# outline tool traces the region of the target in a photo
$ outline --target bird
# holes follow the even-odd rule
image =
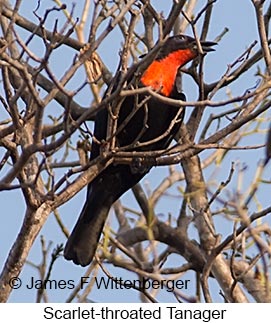
[[[112,204],[137,183],[149,172],[151,166],[120,164],[112,163],[106,168],[88,185],[86,201],[75,225],[66,243],[64,250],[64,258],[84,267],[91,263],[95,254],[103,228]],[[116,146],[120,148],[127,147],[128,151],[142,152],[162,150],[167,149],[176,135],[184,118],[184,108],[164,102],[154,96],[148,97],[145,93],[127,96],[120,105],[117,123],[118,130],[116,134]],[[185,101],[185,95],[181,92],[180,79],[180,68],[199,56],[199,47],[195,38],[187,35],[179,34],[168,38],[159,50],[155,58],[141,75],[137,86],[150,88],[165,97]],[[94,122],[94,139],[92,143],[90,160],[93,160],[101,154],[101,142],[106,141],[109,114],[107,109],[102,109],[96,115]],[[213,46],[217,43],[210,41],[200,41],[203,54],[213,51]],[[145,100],[144,104],[139,104]]]

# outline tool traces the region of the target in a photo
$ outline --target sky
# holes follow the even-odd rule
[[[235,1],[231,0],[218,0],[215,4],[208,39],[213,40],[227,27],[229,30],[217,47],[215,52],[208,55],[205,62],[205,78],[208,83],[218,80],[225,72],[229,64],[236,60],[254,40],[258,40],[254,10],[250,0]],[[0,194],[2,222],[0,229],[1,244],[0,259],[0,268],[4,263],[9,250],[14,241],[23,220],[24,210],[23,200],[20,192],[4,192]],[[206,170],[205,175],[208,180],[224,180],[228,176],[231,160],[240,165],[247,164],[248,168],[244,181],[245,188],[257,168],[258,156],[255,159],[255,152],[238,151],[228,155],[225,163],[228,167],[221,169],[218,164],[216,169]],[[54,248],[57,244],[65,243],[66,239],[56,224],[54,216],[50,216],[35,243],[29,255],[29,261],[39,265],[42,258],[40,236],[44,236],[47,244],[52,240]],[[23,282],[23,286],[12,293],[9,302],[35,302],[36,293],[27,287],[31,282],[31,277],[39,278],[37,270],[30,264],[26,264],[20,277]],[[114,73],[118,65],[118,52],[121,47],[121,40],[117,31],[107,38],[99,50],[99,53],[107,66]],[[105,292],[97,288],[90,294],[90,299],[99,302],[136,302],[140,300],[136,291],[115,291],[110,289]],[[85,273],[85,269],[76,266],[60,257],[55,264],[51,278],[57,280],[70,280],[76,283]],[[59,208],[60,214],[66,226],[71,230],[80,212],[85,198],[86,190],[84,189],[65,205]],[[51,64],[57,76],[61,76],[70,63],[75,52],[65,47],[65,55],[61,49],[52,59]],[[256,67],[227,89],[234,96],[254,86],[258,79],[255,75]],[[171,189],[172,199],[163,199],[159,205],[159,212],[164,213],[171,212],[176,215],[180,206],[180,197],[178,193],[178,187]],[[166,168],[156,168],[141,182],[146,187],[155,187],[167,172]],[[72,291],[65,289],[54,290],[48,291],[49,300],[53,302],[64,302]],[[34,2],[23,0],[20,13],[33,22],[37,22],[33,14]],[[194,101],[197,97],[196,88],[189,79],[185,77],[184,89],[188,101]],[[167,15],[172,2],[155,0],[153,4]],[[231,229],[231,222],[218,222],[216,224],[218,232],[226,234]],[[111,273],[128,279],[137,277],[119,269],[109,266]],[[75,98],[83,106],[89,106],[91,101],[84,91]],[[129,192],[121,199],[130,206],[137,206],[132,196]],[[161,301],[168,302],[173,301],[172,294],[164,292],[157,298]],[[34,53],[42,54],[42,47],[39,40],[32,43]],[[52,7],[53,1],[42,1],[41,7],[38,12],[42,15],[46,7]],[[195,287],[195,274],[189,274],[191,293],[192,295]],[[210,280],[211,289],[217,292],[216,301],[223,301],[218,294],[219,288]],[[246,144],[251,144],[264,139],[260,135],[253,138],[249,137]],[[267,206],[269,202],[265,192],[261,192],[261,201],[263,206]],[[83,1],[76,1],[75,16],[79,15]],[[79,77],[67,85],[71,88],[80,84]],[[228,97],[224,90],[215,99],[220,100]],[[211,108],[207,108],[205,119],[212,113],[219,113]],[[72,1],[66,0],[67,8],[71,9]],[[51,16],[52,23],[56,17],[61,17],[60,13]],[[3,109],[0,105],[0,118],[4,116]],[[199,1],[199,9],[203,6],[206,1]],[[28,34],[18,29],[23,38]],[[179,261],[177,257],[172,257],[171,262]],[[237,184],[239,179],[236,177],[233,182]],[[51,107],[52,111],[55,107],[54,102]],[[0,158],[3,152],[0,146]],[[259,155],[263,155],[263,151],[258,151]],[[192,34],[192,30],[188,30],[188,34]],[[76,134],[72,139],[76,142]],[[259,50],[259,45],[255,48]],[[202,159],[206,155],[202,154]]]

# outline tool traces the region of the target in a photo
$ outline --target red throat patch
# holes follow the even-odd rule
[[[196,52],[195,52],[190,49],[183,49],[171,53],[163,59],[159,60],[155,60],[147,69],[142,76],[141,81],[144,86],[150,86],[154,90],[168,97],[171,93],[173,89],[176,77],[177,72],[179,67],[184,65],[191,60],[197,56]]]

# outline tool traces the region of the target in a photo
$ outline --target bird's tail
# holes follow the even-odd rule
[[[115,166],[110,166],[93,181],[89,186],[87,200],[85,204],[78,220],[66,244],[64,251],[64,256],[67,260],[71,260],[76,264],[83,266],[87,265],[91,262],[96,250],[102,230],[111,206],[120,196],[139,181],[146,173],[132,173],[129,165],[117,165]]]
[[[64,251],[64,257],[68,260],[72,260],[75,264],[83,266],[87,266],[92,260],[96,251],[100,236],[104,226],[111,204],[107,203],[102,203],[100,196],[96,201],[92,198],[87,199],[79,218],[66,244]]]

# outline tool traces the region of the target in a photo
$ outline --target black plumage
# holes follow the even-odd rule
[[[115,164],[111,164],[96,177],[88,186],[86,202],[78,220],[65,246],[64,255],[67,260],[72,260],[75,264],[79,264],[85,266],[91,262],[96,250],[102,230],[111,206],[118,198],[142,179],[148,172],[150,168],[136,169],[133,165]],[[136,112],[134,111],[142,101],[146,99],[146,95],[141,94],[139,95],[129,96],[124,99],[119,109],[118,126],[122,129],[117,133],[116,140],[116,145],[121,148],[130,145],[129,150],[142,152],[166,149],[170,145],[180,126],[184,115],[184,110],[183,108],[167,104],[154,97],[150,97]],[[191,57],[185,58],[184,63],[192,59],[197,56],[197,47],[194,39],[187,36],[180,35],[170,38],[161,49],[157,56],[156,63],[165,59],[170,54],[175,52],[181,55],[180,50],[185,49],[187,54],[187,50],[191,50]],[[108,112],[106,108],[97,113],[95,120],[94,136],[99,141],[105,140],[107,134]],[[168,97],[185,101],[185,96],[180,90],[180,84],[178,74],[179,67],[183,65],[175,66],[173,81]],[[95,159],[100,153],[100,145],[95,141],[92,145],[91,160]],[[201,44],[206,47],[206,51],[212,49],[209,47],[215,44],[210,42],[206,42]],[[152,142],[141,147],[135,144],[136,142],[145,143],[150,141]],[[168,62],[165,61],[165,65],[163,73],[167,73]],[[122,127],[129,117],[132,112],[133,114],[132,118]],[[154,79],[162,88],[164,84],[158,80]]]

